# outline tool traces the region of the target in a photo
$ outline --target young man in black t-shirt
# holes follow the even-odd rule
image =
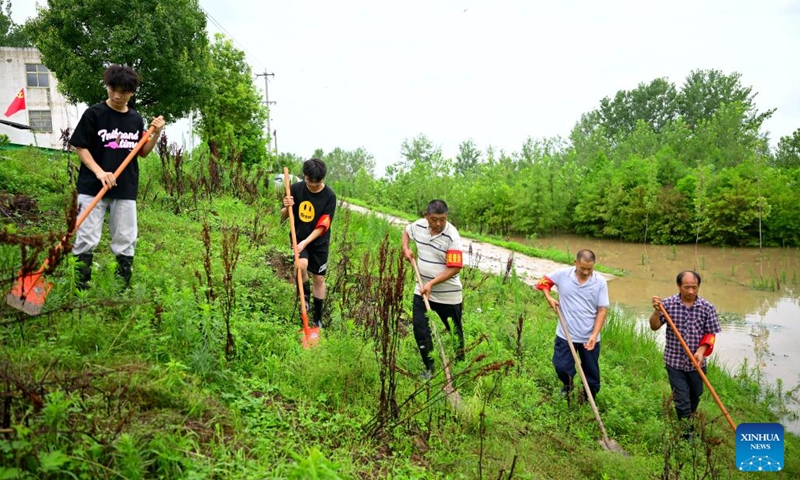
[[[111,249],[117,259],[117,275],[124,281],[126,288],[130,284],[137,233],[136,201],[138,192],[139,168],[137,160],[133,159],[116,180],[113,173],[136,145],[144,133],[144,122],[140,114],[128,106],[128,102],[136,91],[140,83],[139,75],[131,67],[120,65],[110,65],[103,74],[108,96],[105,101],[92,106],[84,112],[70,140],[81,162],[77,183],[79,210],[84,210],[105,185],[110,189],[90,213],[77,231],[72,252],[83,265],[79,273],[78,288],[86,289],[90,280],[94,250],[100,242],[105,214],[109,210],[109,225],[111,236]],[[150,123],[155,127],[154,135],[138,152],[138,156],[145,157],[154,149],[164,125],[164,118],[159,116]]]
[[[324,162],[316,157],[305,161],[303,167],[304,180],[290,186],[291,196],[284,197],[281,215],[283,220],[288,218],[290,207],[295,219],[295,225],[305,293],[309,295],[309,274],[313,281],[313,320],[316,325],[322,326],[322,315],[326,293],[324,277],[327,272],[330,237],[330,228],[336,208],[336,196],[332,189],[323,183],[327,168]]]

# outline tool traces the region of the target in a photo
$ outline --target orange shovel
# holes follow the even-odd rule
[[[294,256],[294,261],[296,268],[296,275],[299,293],[301,309],[301,315],[303,326],[301,331],[302,335],[301,339],[303,348],[308,348],[317,344],[320,336],[320,327],[309,327],[307,308],[305,301],[304,290],[302,276],[302,270],[300,266],[300,259],[297,247],[297,239],[293,214],[292,207],[289,207],[288,216],[290,224],[291,237]],[[290,187],[290,178],[288,168],[284,166],[284,182],[286,197],[291,196]]]
[[[43,274],[49,264],[48,257],[37,271],[28,273],[20,272],[20,276],[15,282],[10,293],[6,297],[7,304],[31,315],[38,315],[41,311],[47,295],[52,287],[52,283],[44,281]],[[77,219],[73,231],[69,232],[56,247],[56,251],[61,250],[69,238],[75,233],[91,211],[108,191],[108,187],[104,186]],[[150,138],[154,131],[155,127],[151,126],[113,174],[116,180],[125,168],[129,164],[140,149]]]

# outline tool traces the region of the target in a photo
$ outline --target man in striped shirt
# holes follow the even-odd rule
[[[678,274],[676,281],[680,293],[662,300],[657,296],[652,296],[652,304],[655,310],[650,318],[650,326],[653,331],[658,330],[667,322],[660,310],[659,305],[664,307],[689,348],[705,373],[706,367],[706,358],[711,354],[715,341],[715,336],[721,329],[714,306],[698,295],[701,279],[700,275],[693,271],[685,271]],[[694,416],[703,392],[703,381],[693,364],[687,356],[674,332],[669,327],[666,331],[664,355],[665,364],[673,394],[677,416],[681,420],[688,420]],[[690,439],[692,435],[691,427],[684,434],[684,438]]]
[[[409,241],[413,239],[417,247],[418,265],[424,286],[416,285],[413,306],[413,328],[416,341],[425,367],[423,378],[430,378],[433,370],[434,363],[431,353],[433,349],[432,339],[422,295],[428,296],[431,309],[437,313],[445,324],[446,331],[450,332],[449,317],[453,320],[459,344],[456,360],[463,360],[464,352],[464,338],[462,326],[462,287],[459,276],[463,263],[460,235],[454,226],[447,221],[448,208],[443,200],[432,200],[427,206],[425,216],[407,226],[402,235],[403,256],[408,260],[413,261],[414,253],[409,246]]]

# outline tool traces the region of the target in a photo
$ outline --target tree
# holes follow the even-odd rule
[[[0,0],[0,46],[15,47],[30,47],[34,45],[26,34],[23,26],[15,24],[11,17],[11,0]]]
[[[325,162],[327,167],[327,172],[326,179],[331,182],[343,180],[352,179],[363,169],[365,173],[374,177],[375,163],[374,157],[365,148],[360,147],[352,151],[346,151],[337,147],[331,152],[321,157]]]
[[[183,117],[198,106],[208,93],[209,47],[205,30],[206,20],[197,0],[160,0],[155,3],[145,0],[48,0],[48,8],[39,10],[39,15],[26,26],[41,53],[43,62],[59,81],[59,89],[71,102],[93,104],[103,100],[106,95],[102,80],[102,73],[109,63],[128,64],[141,75],[143,82],[133,100],[135,107],[146,117],[162,114],[168,122]]]
[[[480,163],[482,152],[477,147],[472,139],[460,142],[459,151],[456,157],[454,167],[456,174],[467,175]]]
[[[757,244],[757,227],[759,218],[768,216],[768,212],[762,213],[763,208],[759,204],[760,198],[757,192],[755,179],[750,175],[743,175],[747,169],[742,167],[723,170],[714,178],[713,185],[709,189],[703,235],[708,242],[714,245],[750,245]]]
[[[735,166],[754,156],[768,153],[765,136],[759,134],[758,130],[752,130],[746,126],[747,107],[739,101],[721,104],[709,119],[702,119],[694,128],[693,135],[686,141],[686,153],[698,164],[712,164],[719,167]]]
[[[293,153],[287,152],[280,152],[273,160],[273,172],[283,174],[283,168],[288,166],[290,174],[301,176],[302,174],[302,165],[304,161],[303,157]]]
[[[658,132],[677,117],[677,105],[676,100],[678,95],[675,86],[665,78],[657,78],[648,84],[640,83],[636,89],[630,91],[622,90],[618,91],[613,100],[607,97],[602,100],[599,110],[601,122],[609,138],[613,138],[619,135],[626,136],[633,132],[636,128],[638,121],[643,121],[655,131]]]
[[[440,148],[435,146],[429,138],[421,134],[411,140],[405,139],[401,146],[401,153],[405,159],[386,167],[386,176],[389,183],[385,191],[385,196],[391,206],[400,210],[419,214],[430,200],[437,198],[446,200],[452,178],[452,161],[443,157]]]
[[[740,82],[741,74],[737,73],[726,75],[720,70],[693,70],[686,79],[677,100],[679,113],[693,129],[704,120],[708,122],[722,105],[738,102],[744,107],[744,115],[742,119],[742,126],[746,130],[757,132],[765,120],[771,117],[775,109],[759,112],[756,107],[754,101],[757,94],[752,92],[752,87],[744,87]]]
[[[221,156],[225,158],[241,155],[241,161],[248,165],[261,163],[267,157],[266,138],[263,127],[268,111],[261,101],[261,96],[253,83],[253,75],[250,67],[245,60],[245,54],[234,47],[232,41],[221,34],[216,34],[214,43],[211,47],[210,82],[210,91],[199,106],[200,117],[196,124],[200,137],[207,143],[214,142]]]
[[[800,167],[800,127],[790,136],[784,136],[780,138],[775,155],[774,163],[776,167],[790,169]]]
[[[409,166],[415,162],[421,162],[428,163],[442,158],[441,148],[434,146],[433,142],[424,134],[420,134],[409,141],[408,138],[404,140],[401,146],[401,153],[408,163]]]

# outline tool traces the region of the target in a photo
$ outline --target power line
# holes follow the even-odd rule
[[[197,4],[211,22],[228,37],[253,61],[258,64],[264,65],[264,62],[248,51],[246,47],[240,42],[222,26],[222,24],[218,21],[204,8],[199,3]]]

